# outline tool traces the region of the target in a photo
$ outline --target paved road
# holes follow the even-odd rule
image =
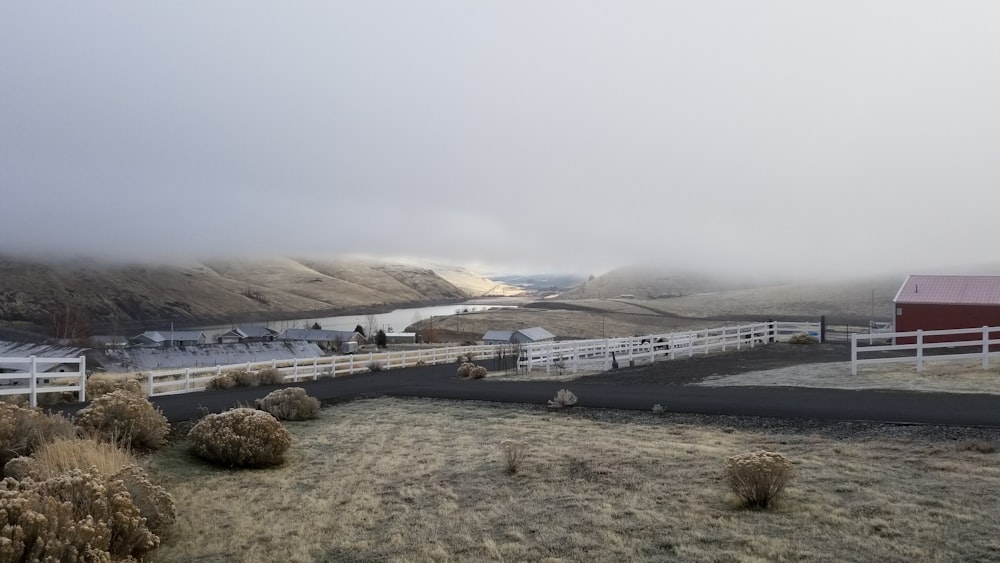
[[[452,399],[544,404],[561,388],[569,388],[579,397],[578,406],[649,411],[654,403],[661,403],[671,412],[719,415],[767,416],[832,420],[858,420],[887,422],[1000,427],[1000,395],[962,394],[776,387],[710,387],[645,384],[624,385],[599,381],[585,382],[463,380],[455,377],[455,365],[442,365],[347,376],[315,382],[300,383],[309,393],[325,403],[334,403],[365,396],[411,396]],[[219,412],[241,404],[246,405],[272,391],[275,386],[202,392],[154,398],[153,402],[173,421],[189,420],[210,412]]]

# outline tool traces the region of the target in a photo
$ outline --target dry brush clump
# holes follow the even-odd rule
[[[459,377],[466,378],[470,375],[472,370],[476,367],[473,363],[465,361],[462,362],[457,370],[457,374]]]
[[[188,434],[195,453],[206,460],[223,465],[234,467],[265,467],[279,464],[284,461],[284,455],[291,443],[290,434],[275,417],[266,412],[249,408],[237,408],[221,413],[208,415],[197,423]]]
[[[766,509],[781,493],[794,476],[794,465],[782,454],[760,450],[753,452],[735,455],[726,459],[724,469],[725,478],[730,488],[748,508]]]
[[[106,478],[95,471],[75,470],[44,481],[5,479],[0,486],[0,561],[68,561],[105,562],[141,559],[159,544],[159,537],[150,530],[122,480]]]
[[[165,416],[144,397],[125,390],[119,390],[97,398],[86,407],[77,413],[76,418],[77,425],[85,434],[89,433],[102,440],[116,442],[141,450],[157,450],[165,445],[169,429],[169,424]]]
[[[548,407],[555,409],[560,409],[574,405],[577,403],[577,399],[576,395],[567,389],[560,389],[552,400],[548,400]]]
[[[48,414],[37,408],[25,407],[10,403],[0,403],[0,464],[4,464],[13,458],[30,454],[42,444],[61,438],[70,438],[77,434],[71,420],[61,415]]]
[[[504,469],[507,474],[512,475],[517,473],[523,460],[526,455],[528,447],[527,442],[521,440],[505,439],[500,442]]]
[[[274,368],[266,368],[257,371],[242,369],[223,372],[209,380],[205,387],[208,389],[230,389],[236,387],[255,387],[263,385],[272,385],[284,383],[284,378],[278,369]]]
[[[127,450],[116,444],[80,438],[61,438],[41,445],[29,455],[12,459],[4,467],[4,476],[20,479],[31,478],[37,481],[51,478],[75,469],[87,470],[93,469],[106,476],[113,475],[126,466],[137,462],[134,456]]]
[[[233,388],[237,386],[237,382],[233,372],[223,372],[210,379],[206,384],[206,388],[210,390],[224,390]]]
[[[791,336],[788,341],[790,344],[803,345],[817,344],[819,342],[817,338],[808,334],[802,333]]]
[[[471,362],[463,362],[457,370],[457,375],[462,378],[481,379],[485,377],[488,373],[487,369],[483,366],[479,366]]]
[[[142,386],[138,381],[130,379],[111,379],[90,377],[86,382],[86,398],[92,401],[98,397],[120,390],[124,390],[139,395],[143,394]]]
[[[21,480],[29,478],[37,482],[53,479],[77,470],[100,475],[109,481],[120,481],[128,492],[133,502],[146,522],[146,527],[155,534],[160,534],[176,520],[176,511],[173,499],[163,487],[153,482],[140,466],[138,461],[130,452],[115,444],[85,439],[60,439],[40,446],[30,457],[19,457],[8,462],[4,467],[5,476]]]
[[[319,400],[308,395],[305,389],[300,387],[290,387],[273,391],[263,398],[255,400],[257,408],[269,413],[279,420],[304,420],[317,418],[319,414],[320,404]]]

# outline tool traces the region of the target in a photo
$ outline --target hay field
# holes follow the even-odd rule
[[[538,408],[430,400],[372,399],[326,407],[319,420],[287,424],[294,438],[289,460],[281,468],[237,472],[205,465],[191,458],[182,442],[152,457],[151,467],[177,501],[178,522],[153,557],[157,561],[241,562],[372,561],[835,561],[1000,560],[1000,454],[990,452],[1000,435],[986,431],[867,426],[863,433],[848,425],[788,428],[763,420],[720,419],[584,410],[549,413]],[[781,502],[772,511],[756,512],[740,509],[724,489],[720,471],[726,456],[758,448],[782,452],[795,462],[797,476]],[[504,474],[498,444],[504,437],[526,440],[531,446],[518,474]]]

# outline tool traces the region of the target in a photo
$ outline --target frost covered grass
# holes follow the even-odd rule
[[[995,560],[1000,549],[1000,474],[997,453],[950,438],[952,431],[921,438],[920,429],[889,426],[844,439],[832,432],[746,429],[704,425],[689,417],[581,409],[549,414],[544,408],[426,400],[374,399],[322,408],[319,419],[286,424],[293,441],[283,466],[244,472],[222,469],[196,460],[182,441],[153,455],[152,468],[176,500],[179,520],[154,557],[158,560],[242,561],[429,560],[700,561],[828,560],[841,561]],[[766,512],[746,510],[727,486],[723,468],[726,458],[754,449],[782,452],[794,465],[795,479]],[[505,472],[501,439],[521,440],[532,445],[513,475]],[[974,438],[995,444],[1000,435],[984,432]]]

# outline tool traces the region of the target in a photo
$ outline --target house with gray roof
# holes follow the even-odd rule
[[[494,330],[489,330],[483,335],[482,340],[485,345],[496,345],[509,344],[511,341],[511,337],[514,331]]]
[[[163,331],[147,331],[129,340],[133,345],[146,347],[165,346],[183,346],[205,344],[207,340],[205,333],[200,331],[168,330]]]
[[[286,329],[277,336],[277,340],[300,341],[309,342],[317,344],[329,349],[339,349],[339,345],[345,342],[353,341],[363,344],[365,340],[359,333],[352,331],[324,330],[317,329]]]
[[[263,326],[245,326],[232,329],[218,336],[218,342],[223,344],[234,343],[261,342],[269,342],[275,340],[279,333],[276,331]]]

